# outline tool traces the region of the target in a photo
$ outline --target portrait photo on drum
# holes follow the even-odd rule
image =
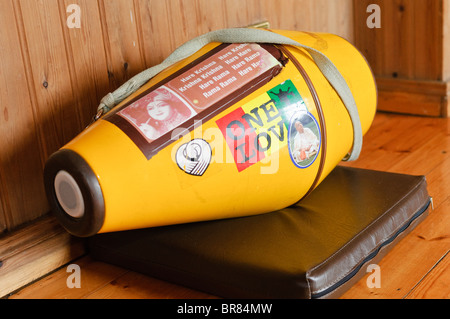
[[[173,91],[166,87],[161,86],[117,113],[124,118],[130,123],[150,142],[156,139],[175,128],[196,114],[194,110],[180,98]]]

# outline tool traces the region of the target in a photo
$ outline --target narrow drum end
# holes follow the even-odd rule
[[[70,233],[79,237],[87,237],[95,235],[103,226],[105,214],[105,208],[103,194],[98,179],[96,175],[90,166],[80,155],[73,151],[68,149],[62,149],[51,155],[46,163],[44,171],[44,183],[47,196],[51,209],[63,227]]]
[[[54,184],[56,196],[59,203],[65,212],[69,215],[74,218],[80,218],[84,215],[85,211],[85,207],[83,197],[79,186],[75,180],[67,171],[61,170],[56,174]]]

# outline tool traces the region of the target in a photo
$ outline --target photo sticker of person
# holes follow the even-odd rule
[[[196,114],[196,113],[190,106],[171,90],[164,86],[161,86],[117,113],[119,115],[124,118],[130,123],[146,138],[149,143],[177,127]]]
[[[288,142],[290,155],[292,160],[297,167],[304,168],[309,167],[315,160],[319,152],[321,142],[320,137],[320,128],[315,118],[309,113],[305,112],[296,113],[291,119],[289,130],[289,140]]]

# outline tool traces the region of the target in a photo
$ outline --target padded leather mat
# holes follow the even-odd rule
[[[378,262],[396,243],[426,217],[430,201],[424,177],[342,167],[337,167],[311,194],[297,205],[275,212],[255,216],[145,229],[97,235],[89,239],[90,254],[93,258],[168,281],[227,298],[337,298],[365,274],[367,265]]]

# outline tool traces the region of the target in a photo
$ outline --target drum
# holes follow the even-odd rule
[[[281,209],[297,203],[316,187],[354,147],[356,124],[342,98],[311,53],[317,52],[329,60],[345,81],[355,102],[361,133],[366,134],[376,113],[377,95],[375,81],[369,66],[359,51],[344,38],[331,34],[290,31],[265,31],[285,37],[305,46],[257,42],[228,43],[214,42],[208,43],[195,52],[165,68],[92,124],[48,159],[44,174],[46,192],[51,208],[63,226],[73,235],[84,237],[99,233],[261,214]]]

